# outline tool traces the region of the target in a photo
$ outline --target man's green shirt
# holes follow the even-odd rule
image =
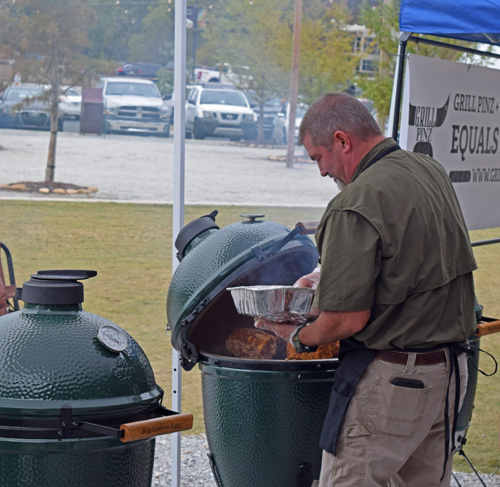
[[[468,233],[456,194],[446,172],[438,162],[425,155],[399,150],[392,152],[370,166],[370,162],[383,151],[396,144],[393,139],[386,139],[377,145],[364,157],[347,187],[330,202],[317,229],[316,238],[321,261],[321,278],[316,294],[315,305],[322,310],[356,311],[371,309],[371,316],[366,327],[354,336],[361,346],[377,349],[400,348],[423,348],[453,342],[463,341],[475,331],[474,296],[472,271],[477,268],[470,244]]]

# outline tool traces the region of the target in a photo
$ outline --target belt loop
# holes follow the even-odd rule
[[[452,359],[450,348],[446,347],[442,349],[445,355],[446,361],[447,370],[449,371],[451,366],[450,363]]]
[[[403,372],[406,375],[413,375],[414,373],[415,365],[417,354],[414,352],[408,352],[407,355],[408,356],[407,361],[405,368]]]

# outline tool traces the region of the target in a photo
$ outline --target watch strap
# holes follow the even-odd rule
[[[298,353],[309,353],[314,352],[316,351],[318,347],[316,346],[310,346],[302,344],[299,337],[300,331],[306,326],[308,325],[304,324],[297,327],[297,329],[292,337],[292,343],[294,347]]]

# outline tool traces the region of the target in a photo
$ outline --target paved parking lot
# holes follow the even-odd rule
[[[232,144],[226,140],[212,139],[208,140],[187,140],[185,161],[185,203],[190,204],[233,204],[324,207],[338,191],[332,180],[321,177],[315,164],[308,162],[296,162],[293,168],[287,168],[285,162],[270,160],[268,156],[285,156],[286,148],[249,147]],[[168,203],[173,202],[174,139],[126,135],[95,136],[66,131],[58,134],[55,181],[98,187],[98,192],[91,195],[74,195],[71,199],[86,199]],[[0,185],[21,181],[40,181],[44,179],[49,140],[49,132],[0,129]],[[0,198],[62,198],[54,195],[44,196],[0,190]],[[296,155],[303,155],[303,148],[297,148]]]

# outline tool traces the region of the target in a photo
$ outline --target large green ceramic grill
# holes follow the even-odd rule
[[[252,326],[253,320],[238,315],[227,287],[256,284],[289,284],[316,267],[318,259],[317,249],[302,226],[292,230],[280,224],[259,219],[265,215],[241,215],[248,219],[220,229],[215,223],[216,211],[187,224],[180,232],[176,242],[180,263],[172,279],[169,289],[167,303],[168,324],[172,332],[172,342],[175,348],[181,352],[184,368],[188,369],[200,361],[200,353],[207,349],[212,351],[225,342],[228,330],[242,321],[248,326]]]
[[[79,281],[96,275],[95,271],[39,271],[18,290],[18,297],[25,302],[23,310],[0,317],[0,486],[5,487],[145,487],[151,485],[156,435],[189,428],[189,415],[178,415],[161,406],[163,391],[157,386],[149,361],[140,346],[126,331],[106,319],[82,310],[83,286]]]
[[[181,354],[183,367],[187,370],[198,364],[202,374],[204,417],[212,467],[217,484],[226,487],[308,487],[319,475],[321,456],[319,441],[322,423],[327,410],[337,360],[288,361],[284,360],[252,360],[230,356],[224,343],[233,328],[253,327],[253,318],[237,313],[228,287],[259,285],[292,285],[298,278],[314,270],[318,260],[317,250],[309,235],[312,225],[300,223],[292,230],[278,223],[262,220],[265,215],[241,215],[245,220],[221,228],[215,223],[216,211],[188,224],[180,233],[176,243],[180,263],[172,279],[167,298],[167,314],[173,345]]]

